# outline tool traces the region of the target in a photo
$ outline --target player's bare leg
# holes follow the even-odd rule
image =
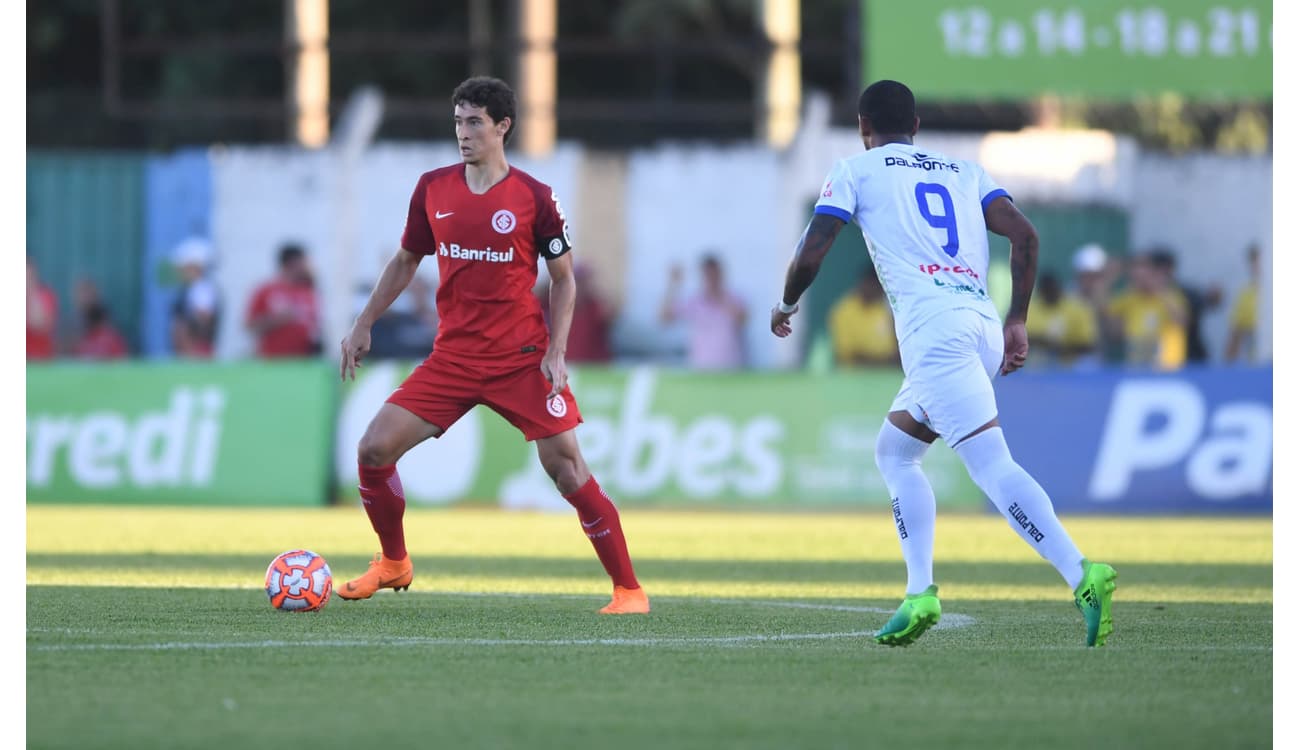
[[[635,576],[617,509],[591,474],[582,456],[574,430],[536,440],[539,461],[560,492],[576,510],[582,527],[614,585],[612,601],[599,611],[603,614],[646,614],[650,609],[648,598]]]
[[[403,524],[405,501],[400,480],[396,470],[396,461],[410,449],[427,439],[441,434],[442,430],[403,408],[386,402],[370,423],[358,446],[359,489],[364,508],[381,543],[382,553],[376,556],[365,573],[341,586],[336,592],[341,598],[349,600],[366,599],[382,588],[406,590],[413,579],[413,567],[405,547]]]

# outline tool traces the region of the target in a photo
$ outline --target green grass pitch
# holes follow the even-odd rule
[[[1082,622],[1062,581],[995,516],[940,515],[935,566],[945,613],[940,625],[907,650],[876,646],[869,637],[900,601],[905,575],[889,514],[778,514],[623,511],[624,528],[654,611],[647,617],[608,618],[594,614],[608,599],[609,584],[572,515],[459,510],[408,510],[408,540],[416,571],[412,590],[349,603],[336,597],[318,614],[274,612],[260,586],[272,556],[302,546],[326,556],[338,584],[360,572],[378,546],[360,509],[266,510],[28,507],[27,512],[26,691],[27,742],[29,748],[656,748],[1268,748],[1272,742],[1272,522],[1268,519],[1065,518],[1067,527],[1088,556],[1114,564],[1119,573],[1114,635],[1106,649],[1086,650]]]

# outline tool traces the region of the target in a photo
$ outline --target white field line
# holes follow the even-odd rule
[[[176,641],[140,644],[104,643],[31,645],[28,650],[34,652],[105,651],[157,651],[279,648],[333,648],[387,646],[393,647],[406,646],[624,646],[726,645],[865,637],[873,636],[874,630],[821,633],[744,634],[729,636],[620,638],[578,639],[504,639],[411,637],[397,638],[230,642],[194,642]],[[674,601],[700,601],[716,604],[729,604],[881,614],[892,614],[892,610],[846,605],[740,599],[695,599],[688,597],[662,597]],[[446,595],[489,598],[499,596],[514,598],[591,598],[578,595],[493,594],[473,592],[459,592]],[[975,619],[967,615],[947,614],[935,628],[960,628],[974,623]],[[53,628],[49,629],[29,629],[29,633],[48,632],[75,633],[92,631]]]
[[[37,646],[30,647],[29,651],[145,651],[283,648],[382,647],[422,646],[562,646],[646,646],[711,644],[716,645],[803,640],[824,640],[838,638],[871,636],[873,630],[832,633],[812,633],[765,635],[759,634],[715,637],[681,638],[668,637],[654,638],[562,639],[535,639],[423,638],[419,637],[365,640],[359,639],[284,641],[271,640],[248,642],[178,642],[147,644],[84,644]]]

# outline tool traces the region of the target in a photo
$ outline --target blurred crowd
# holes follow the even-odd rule
[[[1041,273],[1030,308],[1027,330],[1035,364],[1046,367],[1087,367],[1107,364],[1170,371],[1189,364],[1254,362],[1256,353],[1259,248],[1251,245],[1244,254],[1248,281],[1240,288],[1227,293],[1218,284],[1199,289],[1179,277],[1176,255],[1167,248],[1155,247],[1123,259],[1111,256],[1099,245],[1092,244],[1080,248],[1072,258],[1073,277],[1066,283],[1051,273]],[[1204,317],[1229,303],[1230,334],[1223,352],[1213,353],[1205,342]]]
[[[59,299],[53,290],[43,281],[35,264],[28,257],[26,283],[27,360],[45,360],[65,356],[87,359],[117,359],[127,357],[130,353],[126,340],[113,321],[97,285],[89,278],[78,279],[74,287],[74,307],[76,314],[72,325],[60,328]]]
[[[1243,253],[1247,282],[1238,289],[1198,288],[1180,279],[1176,254],[1159,246],[1125,257],[1110,254],[1098,244],[1088,244],[1073,253],[1069,279],[1048,271],[1039,275],[1026,328],[1031,342],[1031,367],[1082,368],[1110,365],[1167,370],[1205,362],[1255,362],[1260,251],[1253,245]],[[682,266],[671,266],[657,319],[665,331],[676,329],[685,336],[679,364],[695,370],[737,370],[749,367],[744,332],[751,315],[766,313],[765,300],[747,300],[728,285],[721,253],[711,250],[703,252],[691,284]],[[277,250],[269,277],[250,295],[240,322],[255,342],[253,355],[260,358],[314,357],[322,354],[321,306],[308,249],[288,241]],[[93,278],[81,278],[73,286],[74,321],[61,326],[59,300],[29,256],[27,267],[27,359],[69,358],[105,360],[127,358],[134,353]],[[829,360],[835,368],[900,367],[890,307],[872,266],[862,268],[856,284],[828,308],[821,340],[829,343]],[[170,256],[175,284],[169,312],[169,343],[175,357],[193,359],[213,358],[223,306],[222,293],[212,276],[213,248],[203,237],[183,241]],[[372,330],[372,358],[411,358],[426,357],[437,333],[436,283],[418,275]],[[613,332],[618,313],[601,292],[588,266],[576,264],[578,294],[567,350],[567,360],[577,363],[610,363],[616,359]],[[1228,316],[1229,334],[1222,352],[1209,351],[1204,334],[1204,316],[1221,308]],[[549,319],[549,290],[543,281],[535,292]]]
[[[289,241],[278,250],[274,273],[254,291],[243,313],[243,324],[255,341],[255,356],[262,358],[312,357],[321,353],[319,301],[309,257],[303,246]],[[29,256],[27,263],[27,360],[66,358],[93,360],[123,359],[135,354],[113,317],[94,278],[82,277],[74,285],[75,321],[70,325],[60,326],[58,296],[41,278],[39,269]],[[179,359],[210,359],[214,356],[219,323],[223,314],[223,295],[212,275],[213,251],[208,240],[195,236],[180,243],[169,258],[174,289],[168,309],[168,350]]]

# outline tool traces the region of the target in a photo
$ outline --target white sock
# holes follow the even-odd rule
[[[876,462],[892,498],[892,512],[908,574],[907,594],[919,594],[933,583],[933,553],[936,516],[936,500],[931,486],[921,469],[921,460],[930,444],[910,436],[886,420],[878,435],[875,454]]]
[[[1083,578],[1082,555],[1056,517],[1050,498],[1040,485],[1011,456],[1001,428],[995,426],[961,442],[954,449],[964,463],[971,477],[1007,519],[1012,528],[1062,575],[1073,591]]]

